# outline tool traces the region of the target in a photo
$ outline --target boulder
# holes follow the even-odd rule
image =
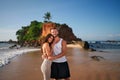
[[[86,41],[75,41],[72,43],[78,44],[82,47],[81,48],[88,50],[89,48],[89,43]]]

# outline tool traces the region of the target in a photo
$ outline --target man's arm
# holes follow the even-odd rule
[[[67,49],[66,41],[64,39],[62,42],[62,52],[60,54],[50,57],[48,57],[48,59],[53,60],[59,58],[63,56],[65,56]]]

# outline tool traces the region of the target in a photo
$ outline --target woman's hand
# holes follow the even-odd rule
[[[42,59],[48,58],[47,55],[42,55],[42,57],[41,55]]]
[[[48,59],[50,60],[54,60],[56,58],[53,56],[49,56]]]

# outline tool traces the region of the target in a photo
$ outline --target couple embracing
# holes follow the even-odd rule
[[[50,30],[51,34],[48,34],[46,37],[44,42],[42,46],[42,54],[43,52],[42,58],[44,59],[41,66],[41,72],[42,70],[44,80],[51,80],[49,79],[60,80],[58,79],[71,80],[69,79],[70,77],[70,73],[69,68],[66,57],[65,56],[67,47],[66,46],[66,41],[65,41],[61,38],[58,36],[58,32],[59,33],[57,29],[55,28],[51,28]]]

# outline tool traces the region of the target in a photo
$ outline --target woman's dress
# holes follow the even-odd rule
[[[51,68],[51,61],[47,59],[44,59],[41,65],[41,70],[43,74],[44,80],[50,80]]]

